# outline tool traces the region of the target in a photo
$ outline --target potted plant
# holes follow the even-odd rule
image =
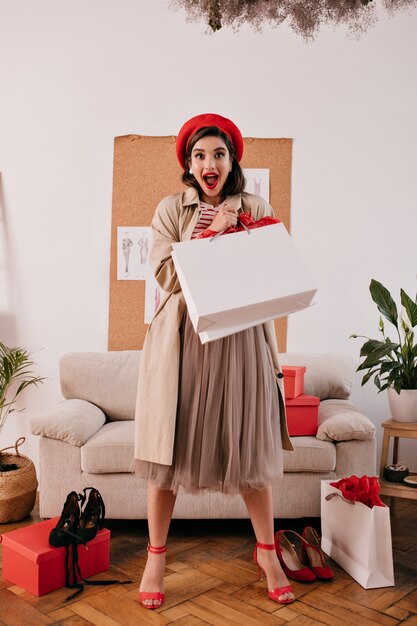
[[[362,380],[362,386],[372,378],[379,392],[388,389],[388,397],[392,419],[399,421],[417,421],[417,345],[414,339],[414,329],[417,324],[417,296],[415,301],[401,289],[400,296],[403,309],[399,316],[396,304],[387,288],[372,278],[369,288],[371,296],[381,314],[379,321],[379,330],[383,337],[379,340],[360,335],[351,335],[351,338],[362,337],[366,340],[361,349],[360,356],[365,358],[356,370],[366,372]],[[395,329],[396,336],[393,340],[386,334],[383,316]]]
[[[27,457],[20,454],[18,448],[26,439],[22,436],[11,448],[15,448],[15,454],[5,453],[10,448],[3,448],[0,452],[0,523],[7,523],[21,520],[29,514],[35,504],[37,485],[36,471],[32,461]],[[29,353],[23,348],[9,348],[0,341],[0,433],[10,413],[18,411],[15,405],[17,398],[26,387],[42,383],[44,378],[33,375],[32,369],[33,363]]]
[[[15,404],[20,393],[27,387],[33,384],[36,386],[43,382],[44,378],[34,376],[31,369],[34,364],[31,360],[30,354],[23,348],[9,348],[0,341],[0,434],[9,414],[17,410]]]

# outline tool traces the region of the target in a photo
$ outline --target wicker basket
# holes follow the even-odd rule
[[[0,450],[0,463],[13,463],[17,465],[18,469],[4,472],[0,472],[0,523],[8,523],[18,521],[26,517],[33,509],[35,502],[38,483],[34,464],[29,458],[19,453],[18,447],[24,443],[25,438],[21,437],[16,441],[15,445]],[[6,453],[4,451],[15,448],[16,454]]]

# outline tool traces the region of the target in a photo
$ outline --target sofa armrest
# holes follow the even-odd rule
[[[347,400],[335,400],[331,399],[322,401],[319,407],[319,425],[317,434],[317,438],[326,441],[330,441],[369,440],[375,438],[375,425],[364,415],[357,411],[353,405]]]
[[[356,440],[339,442],[335,445],[336,449],[336,461],[335,474],[337,479],[351,476],[353,473],[359,477],[364,475],[369,476],[373,476],[377,475],[376,447],[376,438],[373,439],[360,441]]]
[[[105,414],[99,407],[85,400],[73,399],[63,401],[55,408],[31,420],[31,430],[32,434],[39,435],[49,438],[60,440],[76,446],[81,446],[102,427],[106,420]]]

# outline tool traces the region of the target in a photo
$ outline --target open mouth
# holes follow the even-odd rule
[[[219,180],[219,175],[214,173],[211,173],[203,175],[203,179],[208,189],[212,190],[213,188],[214,190],[217,185]]]

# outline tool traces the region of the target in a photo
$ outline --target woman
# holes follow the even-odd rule
[[[179,486],[191,493],[210,490],[242,494],[256,534],[255,560],[267,576],[269,598],[280,603],[293,602],[294,595],[275,553],[271,481],[282,473],[282,448],[292,449],[286,426],[281,377],[273,321],[222,339],[202,345],[190,322],[171,255],[172,243],[206,235],[206,231],[219,232],[236,225],[240,211],[250,212],[255,221],[272,213],[272,209],[262,198],[244,192],[244,176],[239,164],[243,151],[243,137],[233,122],[217,114],[202,114],[191,119],[180,129],[176,147],[177,157],[184,170],[183,181],[189,189],[161,200],[152,222],[153,234],[151,257],[157,282],[166,293],[147,333],[141,363],[136,414],[135,469],[138,475],[148,479],[148,515],[149,535],[148,558],[140,586],[139,600],[146,608],[155,609],[164,602],[163,583],[167,535]]]

